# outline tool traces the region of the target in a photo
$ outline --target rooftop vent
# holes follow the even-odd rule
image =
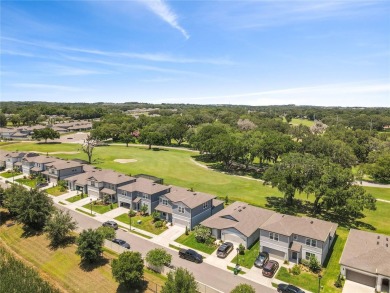
[[[377,239],[380,239],[380,236],[378,234]]]
[[[379,245],[379,241],[378,240],[377,245]]]
[[[243,210],[239,209],[238,212],[241,212]]]
[[[193,193],[193,195],[197,195],[197,193]]]
[[[244,206],[243,209],[246,209],[246,206]]]
[[[309,223],[313,224],[315,222],[312,221]]]

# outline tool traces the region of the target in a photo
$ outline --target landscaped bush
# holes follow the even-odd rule
[[[210,229],[204,226],[198,225],[197,225],[194,230],[196,240],[201,243],[205,243],[208,238],[210,237],[211,233]]]
[[[294,275],[299,275],[301,273],[301,269],[299,265],[295,264],[297,265],[292,266],[294,267],[290,270],[290,274],[291,273]]]
[[[245,249],[244,244],[243,246],[240,242],[239,249],[239,254],[244,255],[245,253]]]
[[[340,274],[339,274],[337,279],[334,285],[336,286],[334,287],[341,288],[343,285],[343,281],[342,283],[343,279],[343,276]]]
[[[305,259],[301,259],[301,264],[307,267],[309,267],[309,261]]]
[[[159,228],[163,227],[163,222],[161,221],[156,221],[154,224],[155,228]]]
[[[321,271],[321,266],[319,262],[316,257],[312,255],[310,258],[309,263],[309,267],[312,272],[316,273],[320,271]]]

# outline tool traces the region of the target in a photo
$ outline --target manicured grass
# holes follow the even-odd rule
[[[35,188],[36,186],[36,179],[27,179],[19,178],[21,179],[16,179],[15,181],[27,186],[32,187],[30,188]]]
[[[75,210],[85,214],[92,217],[95,217],[95,215],[90,213],[91,212],[87,212],[78,208],[75,209]]]
[[[118,203],[113,203],[112,205],[112,209],[110,204],[106,205],[94,204],[94,202],[92,202],[92,209],[95,212],[101,214],[103,214],[110,211],[118,207]],[[82,207],[88,209],[90,209],[91,208],[91,204],[89,203],[86,204]]]
[[[387,200],[389,200],[390,202],[390,188],[369,187],[364,187],[364,188],[367,192],[371,194],[376,198]]]
[[[7,178],[11,178],[15,176],[21,175],[23,173],[19,172],[10,172],[6,171],[8,172],[4,172],[0,174],[1,177]]]
[[[63,205],[68,205],[64,202],[60,201],[58,202]]]
[[[151,216],[142,216],[136,215],[138,216],[132,217],[132,228],[137,228],[154,234],[158,235],[165,231],[166,227],[157,228],[154,226],[153,219]],[[129,218],[127,214],[123,214],[115,218],[117,220],[127,224],[128,226],[130,223]],[[137,222],[139,219],[141,222],[139,225]]]
[[[236,268],[229,266],[227,266],[227,269],[234,272],[234,269]],[[242,274],[247,274],[243,271],[241,270],[240,269],[239,274],[244,275]]]
[[[22,237],[23,231],[21,225],[16,225],[9,227],[2,225],[0,228],[0,238],[15,252],[40,270],[44,272],[46,278],[58,284],[68,292],[134,292],[133,290],[129,291],[119,286],[112,276],[110,263],[116,256],[104,250],[103,257],[108,261],[89,269],[83,269],[80,265],[80,257],[75,253],[76,249],[76,245],[70,245],[64,248],[52,249],[49,245],[49,241],[45,234],[33,234],[27,237]],[[165,277],[151,272],[145,268],[144,272],[145,280],[153,282],[150,287],[152,288],[157,284],[160,288],[165,282]],[[144,292],[152,292],[149,289]]]
[[[63,191],[61,191],[61,187],[59,186],[54,186],[52,187],[51,187],[45,190],[48,194],[55,196],[58,196],[64,194],[68,192],[67,190]]]
[[[88,195],[83,195],[83,197],[80,196],[82,195],[76,195],[72,197],[66,199],[66,201],[73,203],[82,199],[86,197]]]
[[[324,286],[324,292],[338,293],[343,290],[335,287],[334,284],[340,272],[339,260],[348,235],[348,230],[344,228],[339,228],[337,231],[337,238],[332,250],[331,256],[328,262],[324,264],[327,266],[323,268],[321,274],[323,276],[321,281],[321,285]],[[303,272],[299,275],[293,275],[289,274],[286,268],[281,267],[276,277],[276,278],[280,280],[300,287],[309,291],[316,292],[315,290],[318,290],[318,276],[319,275],[307,272]]]
[[[249,269],[253,266],[256,259],[259,254],[259,248],[260,250],[259,241],[258,241],[248,249],[245,250],[245,254],[243,255],[238,255],[239,265]],[[235,264],[237,263],[237,254],[232,260],[231,262]],[[231,253],[235,253],[234,249]]]
[[[176,250],[180,250],[180,247],[173,245],[174,244],[169,244],[169,247]]]
[[[290,124],[298,126],[300,124],[310,127],[313,125],[314,125],[314,121],[311,121],[306,119],[302,119],[292,118],[291,122],[290,123]],[[283,120],[286,122],[286,121],[284,118]]]
[[[123,229],[127,230],[125,231],[129,231],[129,232],[143,237],[147,239],[151,239],[154,238],[148,235],[144,234],[132,229],[131,231],[128,229],[130,228],[127,228],[122,225],[117,225]]]
[[[195,234],[194,232],[190,232],[188,236],[185,233],[175,240],[177,242],[184,245],[202,252],[209,254],[216,250],[217,246],[215,245],[203,243],[199,243],[195,238]]]

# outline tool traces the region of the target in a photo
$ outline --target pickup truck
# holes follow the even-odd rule
[[[181,249],[180,248],[179,253],[180,258],[183,258],[192,261],[196,263],[201,263],[203,260],[202,256],[200,254],[193,250],[189,249]]]

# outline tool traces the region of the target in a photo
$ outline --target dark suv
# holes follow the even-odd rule
[[[300,289],[299,288],[292,285],[284,284],[279,284],[277,288],[277,291],[280,293],[306,293]]]
[[[102,226],[109,227],[110,227],[116,230],[118,229],[118,224],[116,222],[112,221],[107,221],[103,223]]]
[[[219,247],[217,251],[217,256],[221,258],[225,258],[233,249],[233,244],[230,242],[226,242],[219,246]]]
[[[263,268],[262,272],[263,276],[267,277],[272,278],[278,269],[279,267],[279,265],[277,261],[269,260],[263,267]]]
[[[179,251],[179,255],[180,257],[197,263],[201,263],[203,260],[202,256],[200,254],[193,250],[189,249],[180,249]]]
[[[261,268],[268,262],[269,258],[269,254],[266,252],[261,252],[256,259],[254,263],[255,266],[259,268]]]
[[[130,249],[130,245],[125,241],[120,239],[115,239],[111,241],[127,249]]]

